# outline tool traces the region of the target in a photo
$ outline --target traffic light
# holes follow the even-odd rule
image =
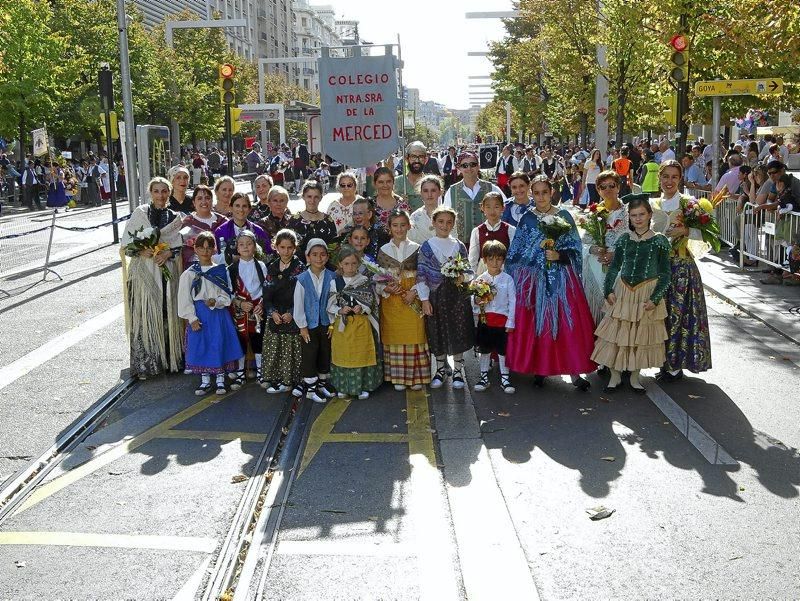
[[[688,69],[689,65],[688,44],[688,40],[684,34],[675,34],[670,41],[671,52],[670,63],[670,78],[677,83],[683,83],[688,82]]]
[[[667,102],[667,106],[668,108],[664,110],[664,116],[667,123],[673,127],[677,125],[677,110],[678,98],[677,94],[673,93],[668,97]]]
[[[218,68],[219,74],[218,81],[218,85],[220,96],[220,102],[224,105],[231,105],[235,103],[235,88],[234,83],[235,67],[228,63],[220,64]]]
[[[111,132],[112,138],[115,141],[119,139],[119,131],[118,126],[117,115],[115,111],[110,111]],[[105,113],[99,113],[99,128],[101,133],[101,137],[105,139],[106,132],[105,123]]]
[[[235,108],[231,108],[231,134],[234,135],[239,134],[241,129],[241,125],[240,116],[244,109]]]

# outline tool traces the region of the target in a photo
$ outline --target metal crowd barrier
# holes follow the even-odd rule
[[[743,270],[745,257],[791,273],[788,254],[792,244],[800,244],[800,212],[793,212],[780,216],[776,210],[754,210],[758,205],[746,201],[739,210],[737,200],[725,199],[715,207],[716,217],[720,226],[721,238],[724,242],[732,246],[739,244],[739,266]]]
[[[16,280],[39,273],[39,282],[46,281],[50,274],[61,280],[61,276],[51,267],[51,253],[53,246],[55,229],[59,229],[74,232],[84,232],[121,223],[129,219],[131,215],[126,215],[114,220],[94,225],[83,226],[73,225],[61,225],[56,223],[57,210],[53,210],[51,216],[42,222],[23,218],[4,219],[0,221],[0,285],[5,281]],[[12,296],[9,291],[0,287],[0,299]],[[74,216],[80,217],[80,213]]]

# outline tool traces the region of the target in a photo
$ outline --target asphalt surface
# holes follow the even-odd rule
[[[516,395],[503,395],[494,372],[491,389],[483,393],[444,388],[422,395],[383,389],[367,401],[340,401],[315,407],[279,528],[266,570],[264,599],[393,599],[796,598],[800,595],[797,556],[800,479],[800,410],[795,402],[800,360],[798,345],[712,294],[707,294],[714,369],[657,387],[648,377],[648,395],[602,393],[603,379],[592,373],[592,390],[583,394],[562,378],[550,378],[540,390],[527,377],[515,376]],[[193,395],[194,375],[152,379],[134,389],[106,423],[55,470],[37,492],[41,498],[0,525],[0,599],[171,598],[194,595],[227,531],[245,486],[236,476],[248,477],[261,444],[245,435],[269,431],[281,402],[252,385],[218,403],[205,405]],[[12,281],[12,297],[0,300],[0,482],[54,441],[89,405],[127,376],[127,347],[121,318],[110,313],[121,301],[117,247],[102,247],[54,267],[64,279],[37,283],[33,274]],[[108,227],[91,233],[63,233],[65,249],[107,243]],[[63,222],[101,223],[107,215],[65,217]],[[593,522],[587,510],[612,509],[610,517]],[[477,380],[477,361],[469,356],[467,381]]]

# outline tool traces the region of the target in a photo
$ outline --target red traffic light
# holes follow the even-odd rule
[[[219,65],[219,73],[220,77],[227,78],[232,78],[235,73],[235,67],[228,63]]]
[[[688,40],[684,34],[675,34],[670,40],[670,44],[676,51],[681,52],[687,49],[688,45]]]

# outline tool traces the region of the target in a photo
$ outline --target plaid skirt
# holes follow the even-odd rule
[[[411,386],[421,384],[427,384],[431,378],[431,363],[430,352],[427,344],[418,344],[414,345],[383,345],[384,375],[384,380],[393,384]]]

